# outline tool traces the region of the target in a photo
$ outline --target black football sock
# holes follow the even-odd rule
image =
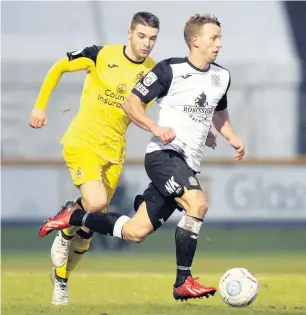
[[[118,213],[108,212],[104,213],[100,212],[93,213],[89,213],[81,209],[77,209],[72,213],[69,224],[77,226],[85,226],[93,232],[97,232],[104,235],[110,235],[115,237],[122,238],[121,231],[124,224],[126,222],[130,219],[128,216],[122,215]]]
[[[76,209],[72,214],[69,221],[69,224],[73,226],[83,226],[83,218],[87,216],[89,213],[82,209]]]
[[[92,238],[93,234],[93,232],[91,231],[87,232],[81,229],[80,229],[75,233],[83,239],[86,239],[84,240]]]
[[[177,275],[175,285],[175,287],[179,287],[184,283],[188,276],[191,276],[191,267],[195,253],[197,245],[197,240],[203,220],[190,216],[186,215],[182,217],[177,226],[175,234],[176,249],[177,271]]]
[[[82,203],[82,199],[80,196],[75,202],[84,210],[85,210]]]

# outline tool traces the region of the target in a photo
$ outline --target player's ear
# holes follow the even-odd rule
[[[132,38],[132,30],[129,26],[128,31],[128,40],[131,40]]]
[[[193,46],[197,48],[199,47],[199,37],[197,35],[193,35],[191,38],[191,42],[190,40],[191,46]]]

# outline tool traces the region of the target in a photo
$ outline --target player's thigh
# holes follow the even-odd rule
[[[119,183],[123,165],[121,164],[117,164],[109,163],[102,167],[102,179],[104,186],[106,190],[107,198],[107,203],[109,204],[117,188]]]
[[[123,238],[126,240],[136,242],[142,242],[146,237],[148,235],[153,231],[153,227],[149,218],[147,211],[146,205],[144,201],[142,201],[137,210],[137,211],[133,217],[124,224],[122,231]]]
[[[175,201],[171,198],[164,198],[152,183],[150,183],[148,188],[144,191],[143,195],[136,196],[134,204],[135,209],[136,213],[125,225],[123,230],[123,234],[125,239],[134,241],[141,242],[146,236],[155,231],[164,224],[175,210],[177,205]]]
[[[207,210],[207,202],[200,185],[193,170],[189,166],[180,154],[174,151],[166,150],[168,151],[156,151],[146,155],[145,160],[145,166],[148,175],[161,194],[166,197],[173,197],[179,205],[184,208],[188,215],[197,216],[195,217],[203,218]]]
[[[74,185],[78,187],[81,193],[83,205],[86,210],[92,212],[98,211],[102,209],[107,203],[107,199],[106,190],[102,181],[101,162],[98,156],[89,148],[77,147],[64,146],[63,155],[70,172]]]
[[[146,202],[141,206],[145,205],[145,210],[151,224],[153,231],[155,231],[164,224],[173,213],[178,207],[176,201],[171,197],[165,197],[157,188],[153,183],[150,183],[148,187],[144,192],[143,195],[138,195],[135,199],[135,208],[137,208],[137,202],[138,204],[142,201]]]

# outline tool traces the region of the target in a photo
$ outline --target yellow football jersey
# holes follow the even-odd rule
[[[139,79],[149,71],[156,64],[149,56],[142,62],[136,62],[130,59],[125,53],[125,46],[121,45],[90,46],[82,50],[68,53],[69,63],[73,64],[73,71],[86,69],[87,73],[82,93],[79,110],[60,142],[70,146],[78,146],[87,147],[94,150],[95,153],[113,163],[122,163],[124,159],[126,150],[126,130],[130,122],[126,114],[121,107],[125,98],[135,85]]]

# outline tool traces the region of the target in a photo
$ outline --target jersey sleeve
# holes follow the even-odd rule
[[[229,80],[228,85],[226,91],[218,103],[217,107],[216,107],[215,111],[221,111],[226,109],[227,107],[227,93],[230,87],[231,83],[231,76],[229,76]]]
[[[72,61],[79,58],[87,58],[91,60],[95,63],[96,63],[97,56],[100,51],[103,47],[104,46],[100,46],[92,45],[94,46],[86,47],[86,48],[71,52],[67,52],[67,54],[69,61]]]
[[[140,98],[142,102],[146,104],[151,102],[154,98],[160,98],[166,95],[170,87],[173,75],[171,66],[167,60],[163,60],[154,66],[152,70],[147,73],[143,78],[141,78],[132,90],[132,93],[136,95]]]

